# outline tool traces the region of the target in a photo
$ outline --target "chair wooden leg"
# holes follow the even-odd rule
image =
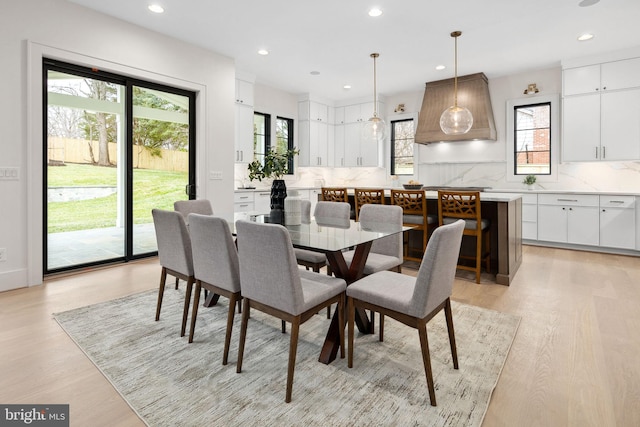
[[[157,302],[157,306],[155,320],[158,321],[159,319],[161,308],[163,297],[165,286],[167,273],[165,267],[163,267],[161,273],[161,274],[158,297]]]
[[[193,304],[191,320],[189,335],[188,342],[191,343],[193,342],[193,339],[196,321],[198,309],[201,290],[201,280],[196,281],[195,291],[193,299]]]
[[[384,314],[381,313],[380,316],[379,335],[379,341],[382,342],[383,342],[384,336]]]
[[[177,276],[175,279],[175,288],[177,291],[179,283],[179,279]]]
[[[181,337],[185,335],[189,308],[191,297],[193,285],[193,280],[191,276],[188,281],[187,280],[185,299],[183,311],[183,315],[182,322],[181,331],[180,335]]]
[[[348,314],[348,339],[349,343],[348,348],[348,367],[351,368],[353,367],[353,360],[354,338],[354,328],[355,310],[353,298],[349,297],[347,298]]]
[[[300,325],[300,317],[298,316],[293,320],[291,328],[290,347],[289,354],[288,371],[287,378],[286,395],[285,402],[287,403],[291,402],[293,381],[294,377],[294,373],[297,349],[299,329]]]
[[[345,313],[345,304],[346,294],[344,293],[340,296],[340,300],[337,307],[338,313],[339,334],[340,340],[340,356],[343,360],[345,357],[345,336],[344,338],[345,321],[344,317]]]
[[[243,300],[243,310],[241,326],[239,346],[238,353],[237,367],[236,372],[241,373],[242,368],[243,356],[246,338],[247,328],[250,310],[249,300],[245,297]]]
[[[235,293],[230,296],[228,313],[227,320],[224,349],[223,354],[223,360],[222,364],[227,366],[228,360],[228,355],[229,351],[232,332],[233,324],[235,313],[235,309],[236,301],[240,302],[238,293]]]
[[[432,372],[429,349],[427,335],[426,322],[420,322],[418,326],[418,330],[419,334],[423,361],[427,382],[430,399],[431,406],[437,406],[436,401],[434,385],[433,381]]]
[[[281,331],[283,334],[286,333],[286,322],[283,320],[281,320]]]
[[[458,369],[458,361],[456,344],[455,339],[455,335],[453,323],[452,313],[450,300],[448,297],[444,308],[449,338],[452,356],[453,363],[454,365],[454,369]]]

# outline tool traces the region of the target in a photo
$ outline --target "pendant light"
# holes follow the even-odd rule
[[[454,104],[443,112],[440,118],[440,126],[443,132],[448,135],[457,135],[467,133],[471,128],[473,124],[473,117],[471,113],[467,108],[458,106],[457,79],[457,39],[462,33],[459,31],[455,31],[450,34],[455,40],[455,57],[454,80]]]
[[[374,108],[373,116],[363,125],[363,139],[372,142],[378,142],[383,140],[385,136],[386,126],[384,120],[378,117],[377,108],[376,71],[376,59],[380,55],[377,53],[373,53],[369,56],[373,58],[374,68],[373,66],[374,74],[374,79],[373,92],[374,96],[373,100]]]

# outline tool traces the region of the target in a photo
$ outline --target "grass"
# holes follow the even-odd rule
[[[151,209],[156,208],[173,210],[173,201],[186,199],[185,186],[188,182],[187,172],[171,172],[167,171],[135,169],[133,173],[133,224],[152,223]],[[88,229],[112,227],[116,226],[117,213],[117,194],[88,200],[48,203],[48,233],[54,233]],[[103,167],[89,165],[69,164],[65,166],[48,166],[48,187],[93,186],[97,185],[116,186],[117,172],[116,167]]]

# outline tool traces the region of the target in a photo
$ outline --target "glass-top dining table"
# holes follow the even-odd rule
[[[282,225],[288,230],[293,247],[324,253],[334,275],[345,280],[348,286],[362,277],[365,264],[373,242],[384,237],[399,234],[412,228],[410,227],[401,227],[387,223],[367,223],[366,226],[353,220],[343,221],[325,218],[311,218],[296,225],[288,224],[281,218],[263,214],[235,213],[234,222],[240,219],[266,223],[277,223]],[[338,316],[334,312],[321,352],[319,360],[326,365],[335,359],[339,348],[339,339]],[[361,333],[373,333],[373,327],[363,309],[356,312],[356,324]],[[351,264],[347,264],[342,252],[351,249],[355,250]]]

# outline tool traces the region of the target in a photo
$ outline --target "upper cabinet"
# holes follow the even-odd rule
[[[334,138],[333,125],[334,115],[333,108],[325,104],[318,102],[309,100],[299,101],[298,107],[299,107],[298,115],[299,119],[298,130],[299,130],[298,147],[300,151],[299,156],[299,166],[305,166],[322,167],[333,166],[333,156],[329,154],[333,152],[333,136]]]
[[[335,166],[343,167],[379,167],[381,162],[380,146],[372,146],[371,142],[365,140],[362,134],[362,129],[365,123],[373,116],[374,110],[374,102],[367,102],[343,107],[339,107],[340,111],[336,110],[335,143],[335,158],[334,160]],[[384,109],[383,103],[378,102],[378,115],[381,116]]]
[[[253,107],[254,103],[254,92],[253,83],[244,80],[236,79],[235,96],[235,103],[243,105]]]
[[[573,68],[563,70],[563,120],[562,157],[563,161],[619,161],[640,159],[640,58],[631,59]]]
[[[635,88],[640,87],[640,58],[623,60],[574,68],[565,69],[563,72],[563,95],[567,96],[592,93],[604,91],[609,91]]]
[[[235,130],[235,162],[240,163],[248,163],[252,161],[254,156],[253,149],[254,142],[253,121],[254,110],[253,109],[254,98],[253,93],[253,84],[244,80],[236,79],[236,84],[235,91],[236,95]]]

